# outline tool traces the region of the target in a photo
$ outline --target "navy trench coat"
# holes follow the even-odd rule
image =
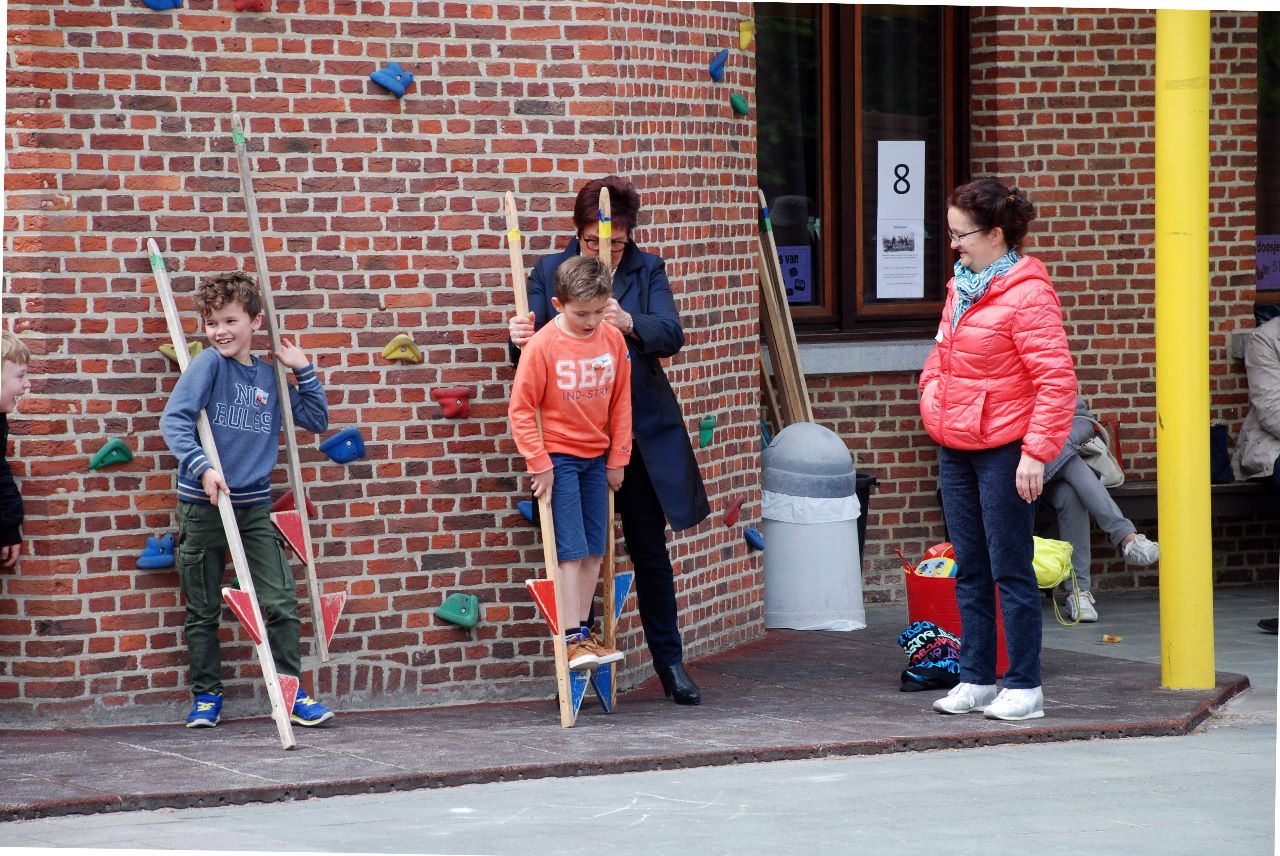
[[[621,307],[633,317],[634,332],[626,337],[632,363],[632,397],[634,448],[641,455],[665,515],[674,532],[696,526],[710,514],[709,504],[682,412],[659,359],[675,355],[683,346],[685,340],[662,258],[640,250],[634,242],[629,242],[614,276],[614,295]],[[574,237],[562,252],[539,259],[527,284],[529,307],[535,314],[535,331],[557,314],[550,301],[554,294],[555,272],[563,262],[580,254],[578,238]],[[518,361],[518,349],[512,346],[513,361]]]

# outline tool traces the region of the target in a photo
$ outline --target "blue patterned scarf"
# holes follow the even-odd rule
[[[954,282],[957,298],[952,320],[953,333],[962,315],[987,292],[992,279],[1008,272],[1021,257],[1012,249],[979,273],[975,273],[958,260],[954,264]]]

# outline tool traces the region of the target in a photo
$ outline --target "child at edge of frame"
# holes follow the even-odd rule
[[[31,387],[26,375],[30,356],[28,347],[13,333],[4,330],[0,362],[0,570],[11,570],[16,568],[22,547],[21,527],[24,520],[24,506],[19,489],[14,479],[8,462],[7,451],[9,429],[7,415],[17,410],[18,401]]]
[[[254,278],[240,271],[205,278],[195,291],[195,302],[210,346],[199,353],[176,383],[159,423],[168,447],[178,459],[178,567],[186,609],[184,633],[188,650],[194,702],[185,724],[188,728],[214,727],[219,721],[223,698],[218,628],[221,615],[221,581],[225,571],[227,540],[216,503],[231,502],[278,673],[300,678],[290,717],[295,724],[311,727],[333,719],[334,712],[309,696],[301,683],[300,624],[294,578],[270,518],[270,475],[278,460],[282,414],[272,364],[251,354],[252,339],[263,323],[261,294]],[[318,433],[329,427],[326,394],[305,354],[287,337],[272,356],[293,371],[296,383],[289,386],[289,406],[298,425]],[[224,472],[217,472],[205,455],[196,430],[200,411],[206,412]]]
[[[621,332],[603,320],[612,289],[608,267],[597,257],[577,256],[558,267],[552,304],[559,314],[532,337],[523,350],[514,381],[509,409],[512,434],[532,479],[534,496],[541,497],[550,491],[557,555],[562,573],[563,601],[569,614],[562,619],[570,669],[588,669],[624,659],[623,653],[605,646],[589,627],[591,608],[600,574],[607,533],[607,490],[618,491],[631,455],[632,423],[629,352]],[[536,422],[539,411],[543,420],[541,433]]]

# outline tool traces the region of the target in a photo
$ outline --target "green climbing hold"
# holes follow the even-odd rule
[[[96,470],[112,465],[128,463],[133,457],[132,452],[123,440],[119,438],[112,438],[93,455],[90,462],[90,468]]]
[[[730,102],[735,113],[740,116],[746,116],[751,111],[745,97],[737,93],[730,94]]]
[[[167,343],[159,346],[158,350],[168,359],[177,365],[178,362],[175,349],[172,343]],[[197,341],[190,341],[187,346],[189,356],[193,358],[203,350],[203,345]]]
[[[706,417],[699,421],[700,443],[700,448],[706,448],[712,441],[716,424],[716,418],[713,414]]]
[[[479,620],[479,602],[477,596],[459,593],[455,593],[448,596],[435,612],[436,617],[467,629],[473,628]]]

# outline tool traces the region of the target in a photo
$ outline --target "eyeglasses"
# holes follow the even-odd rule
[[[980,228],[962,233],[957,233],[948,229],[946,234],[948,235],[950,241],[954,243],[959,241],[968,236],[981,232],[988,231],[986,228]]]
[[[581,242],[589,249],[593,251],[598,251],[600,247],[600,242],[598,237],[593,236],[591,237],[585,237],[581,238]],[[628,242],[628,239],[611,239],[610,244],[611,248],[615,253],[624,250]]]

